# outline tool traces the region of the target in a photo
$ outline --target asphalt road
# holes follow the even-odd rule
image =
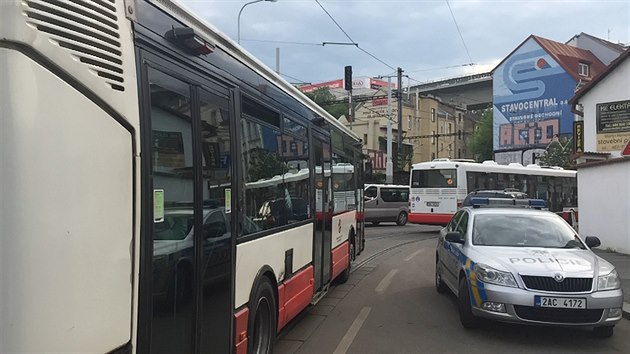
[[[434,257],[438,227],[409,225],[402,227],[381,225],[366,228],[366,251],[356,259],[354,271],[346,284],[336,286],[317,304],[306,311],[281,334],[275,348],[275,354],[298,353],[492,353],[630,353],[630,321],[624,319],[616,327],[613,337],[606,339],[594,338],[589,330],[515,325],[491,322],[476,330],[466,330],[460,325],[455,296],[451,294],[441,295],[436,292],[434,286]]]

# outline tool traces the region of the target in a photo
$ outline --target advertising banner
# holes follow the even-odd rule
[[[596,105],[597,148],[597,151],[620,151],[624,148],[630,139],[630,100],[625,101],[609,102]]]
[[[574,150],[572,150],[576,153],[580,152],[584,152],[584,122],[582,121],[575,121],[574,124],[573,132]]]
[[[493,92],[494,150],[542,145],[550,143],[555,135],[571,135],[573,128],[573,117],[568,100],[573,96],[576,83],[572,76],[565,71],[534,39],[530,38],[504,61],[500,66],[495,69],[493,77]]]

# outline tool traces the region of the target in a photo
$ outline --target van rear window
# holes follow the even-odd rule
[[[457,188],[457,169],[432,169],[430,170],[416,170],[412,171],[411,186],[413,188]]]

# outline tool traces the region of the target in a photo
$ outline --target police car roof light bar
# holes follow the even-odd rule
[[[526,207],[524,208],[530,207],[540,209],[547,207],[545,201],[541,199],[525,199],[503,198],[479,197],[473,197],[469,200],[474,208],[478,208],[483,206],[492,207]]]

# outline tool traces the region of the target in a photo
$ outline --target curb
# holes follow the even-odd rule
[[[623,312],[622,316],[627,319],[630,320],[630,303],[624,301],[623,306],[622,312]]]

